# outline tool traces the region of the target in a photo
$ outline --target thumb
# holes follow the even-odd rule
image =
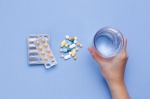
[[[93,57],[97,62],[101,62],[103,59],[94,48],[88,48],[89,51]]]

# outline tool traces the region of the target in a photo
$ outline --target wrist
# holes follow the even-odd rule
[[[112,95],[112,99],[130,99],[129,95],[128,94],[124,80],[119,80],[121,81],[109,81],[107,82],[110,89]]]
[[[125,86],[125,83],[123,79],[121,80],[108,80],[107,82],[109,86],[110,87],[116,87],[121,86]]]
[[[109,87],[111,91],[119,90],[120,89],[125,88],[125,84],[124,80],[120,80],[116,81],[112,80],[111,81],[107,81]]]

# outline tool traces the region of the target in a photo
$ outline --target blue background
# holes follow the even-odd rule
[[[0,99],[110,99],[111,97],[107,86],[98,69],[98,64],[93,60],[87,49],[90,45],[91,47],[93,37],[97,30],[105,26],[112,26],[121,30],[128,39],[128,48],[129,58],[126,70],[125,78],[126,82],[130,95],[132,99],[150,99],[150,55],[150,11],[150,0],[0,0]],[[59,64],[54,68],[49,70],[45,70],[44,66],[29,66],[27,63],[27,48],[26,39],[29,34],[42,33],[40,32],[47,33],[51,36],[51,41],[50,43]],[[78,36],[84,47],[79,51],[78,56],[78,61],[73,61],[72,59],[68,61],[64,61],[60,58],[59,47],[60,41],[64,38],[67,33],[71,36]]]

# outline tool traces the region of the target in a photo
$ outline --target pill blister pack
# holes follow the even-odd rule
[[[28,60],[30,65],[43,64],[44,64],[45,68],[48,69],[56,65],[57,63],[57,62],[53,54],[49,44],[49,38],[48,34],[42,34],[36,35],[32,34],[34,35],[30,35],[27,40],[28,42]]]

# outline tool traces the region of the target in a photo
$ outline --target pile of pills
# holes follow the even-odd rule
[[[67,59],[74,58],[72,59],[77,60],[77,53],[79,50],[79,48],[82,48],[82,44],[79,42],[78,41],[78,37],[74,36],[76,37],[71,37],[68,35],[66,35],[65,39],[60,43],[60,47],[61,57],[65,60],[69,60]]]

